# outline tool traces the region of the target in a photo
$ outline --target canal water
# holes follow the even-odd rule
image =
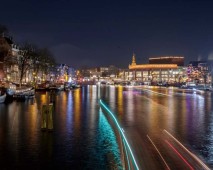
[[[41,111],[42,105],[47,104],[49,100],[49,94],[45,92],[37,92],[35,99],[26,100],[25,102],[14,102],[0,105],[0,169],[104,169],[121,169],[120,153],[115,135],[105,116],[101,111],[99,105],[97,89],[95,86],[86,86],[81,89],[77,89],[65,92],[63,91],[56,94],[53,117],[53,124],[54,128],[52,132],[45,131],[41,131]]]
[[[53,116],[53,132],[41,131],[41,107],[49,102],[49,96],[48,92],[37,92],[35,99],[30,99],[23,102],[18,102],[14,101],[6,104],[0,104],[0,169],[96,169],[100,170],[109,169],[122,169],[120,156],[119,145],[116,140],[116,136],[100,107],[99,102],[100,98],[105,102],[116,116],[119,122],[123,128],[130,143],[134,150],[140,150],[138,145],[139,139],[133,135],[137,132],[145,140],[146,135],[158,134],[160,130],[165,129],[170,132],[210,167],[213,167],[213,112],[212,93],[208,92],[202,93],[187,93],[175,91],[174,89],[164,88],[147,89],[137,88],[136,89],[119,86],[85,86],[81,88],[69,91],[63,91],[56,93]]]

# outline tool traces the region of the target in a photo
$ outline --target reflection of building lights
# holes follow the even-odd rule
[[[80,120],[80,115],[81,117],[80,113],[81,114],[80,110],[81,112],[81,100],[80,96],[81,98],[80,94],[80,90],[78,89],[77,89],[74,94],[74,114],[75,112],[74,117],[76,124],[75,122],[75,126],[78,130],[80,127],[80,122],[81,124]]]
[[[123,112],[123,86],[119,86],[118,89],[118,110],[121,115]]]

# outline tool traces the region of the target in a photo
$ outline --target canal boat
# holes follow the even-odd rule
[[[36,97],[35,96],[35,89],[32,89],[24,93],[25,99],[28,99]]]
[[[6,96],[7,94],[6,99],[7,103],[8,102],[13,100],[13,97],[15,93],[16,89],[16,85],[11,83],[10,83],[6,89]]]
[[[50,91],[62,91],[64,89],[64,85],[62,84],[52,84],[54,85],[50,85],[49,88]]]
[[[72,89],[79,88],[83,87],[79,84],[71,84]]]
[[[42,83],[44,84],[38,84],[36,85],[36,89],[34,90],[39,91],[49,91],[49,86],[51,86],[47,83]]]
[[[64,83],[64,90],[67,91],[71,90],[72,88],[72,84],[68,82]]]
[[[35,95],[35,89],[31,87],[29,88],[23,88],[16,90],[16,93],[14,94],[14,98],[18,100],[23,100],[33,98]]]
[[[11,83],[4,83],[3,86],[0,87],[0,90],[2,94],[6,93],[6,97],[5,102],[12,101],[13,100],[13,96],[15,93],[16,87],[17,86]]]

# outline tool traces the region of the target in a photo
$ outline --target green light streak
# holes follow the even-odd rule
[[[121,133],[126,145],[127,145],[127,147],[129,150],[131,156],[135,165],[136,169],[139,170],[139,168],[137,164],[131,149],[129,144],[122,130],[122,129],[119,124],[113,113],[112,113],[102,101],[103,100],[100,100],[100,104],[108,111],[114,120],[120,132]]]

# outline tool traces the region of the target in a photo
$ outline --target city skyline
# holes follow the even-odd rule
[[[213,16],[211,9],[213,2],[207,1],[184,1],[180,0],[175,2],[165,1],[158,2],[154,0],[150,2],[116,2],[110,1],[102,2],[96,1],[88,2],[64,1],[26,1],[24,0],[19,2],[13,1],[8,2],[6,1],[2,2],[1,19],[2,24],[7,26],[15,42],[19,43],[25,41],[29,41],[38,45],[48,47],[54,54],[58,63],[65,63],[76,68],[83,66],[106,66],[112,64],[126,69],[131,62],[133,51],[136,55],[136,63],[148,63],[148,58],[152,57],[167,56],[185,56],[185,66],[189,61],[212,58],[212,52],[213,36],[211,33],[213,29],[213,25],[211,21]]]

